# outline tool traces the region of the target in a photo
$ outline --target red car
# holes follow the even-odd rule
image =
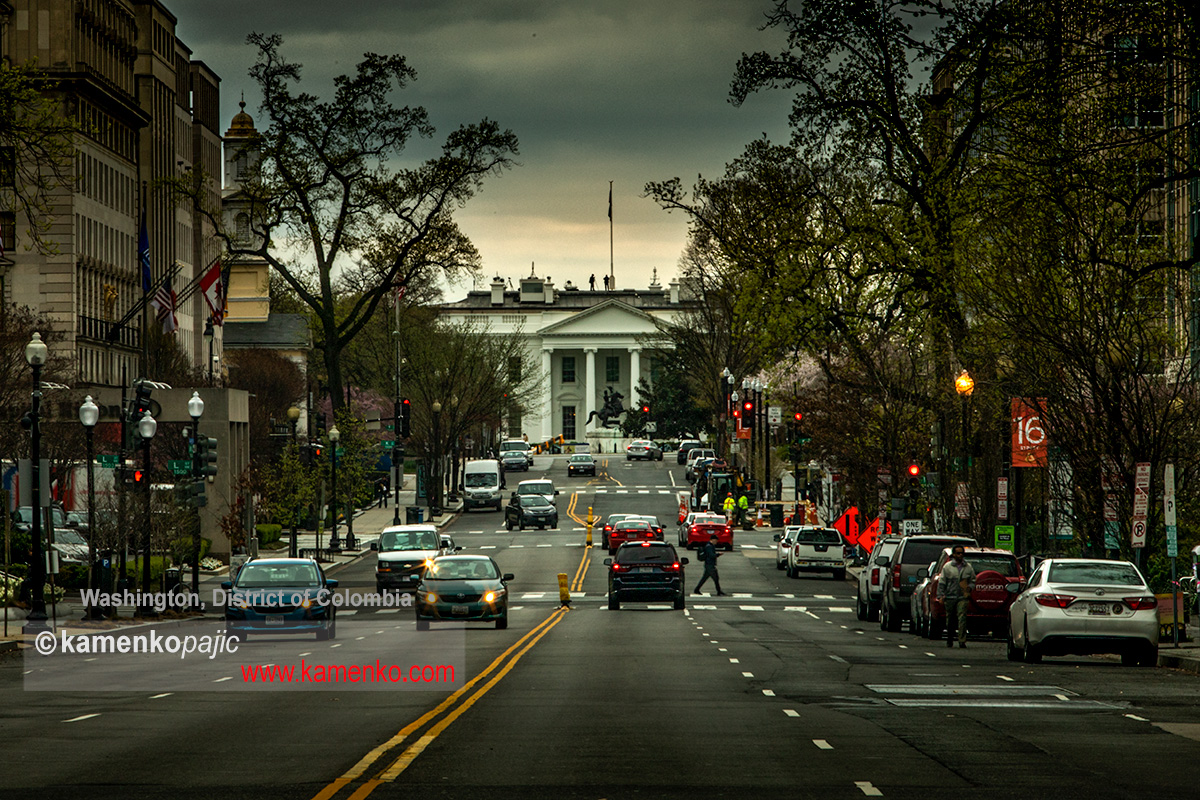
[[[601,544],[604,549],[615,549],[610,544],[610,536],[615,525],[620,521],[635,516],[631,514],[618,513],[609,515],[606,520],[601,531]]]
[[[626,542],[649,541],[654,541],[658,538],[654,529],[646,519],[629,518],[615,522],[612,529],[608,534],[608,546],[610,555],[615,554],[618,548]]]
[[[1016,557],[1008,551],[989,548],[967,547],[965,551],[965,560],[973,566],[976,572],[976,583],[970,597],[967,614],[968,631],[983,630],[999,636],[1006,636],[1009,622],[1009,607],[1026,584]],[[951,548],[944,548],[924,589],[921,597],[923,623],[921,633],[932,639],[939,639],[945,633],[946,615],[944,603],[936,597],[942,568],[950,558]]]
[[[722,515],[697,514],[688,529],[685,545],[689,549],[700,546],[709,541],[711,535],[716,534],[718,538],[718,546],[722,546],[727,550],[733,550],[733,529]]]

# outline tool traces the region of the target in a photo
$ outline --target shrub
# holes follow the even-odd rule
[[[258,524],[256,528],[260,546],[268,546],[281,540],[282,526],[278,524]]]

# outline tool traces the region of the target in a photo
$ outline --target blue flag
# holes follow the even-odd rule
[[[150,261],[150,254],[146,218],[146,214],[143,209],[139,236],[138,253],[142,276],[142,288],[144,293],[149,292],[152,283]]]

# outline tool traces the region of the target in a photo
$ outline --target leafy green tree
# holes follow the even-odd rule
[[[645,437],[657,440],[673,440],[693,436],[710,425],[710,415],[695,404],[686,381],[686,373],[680,368],[660,362],[658,379],[652,384],[643,377],[639,380],[638,391],[639,403],[628,411],[621,423],[622,432],[627,436]],[[655,422],[656,432],[648,433],[646,423]],[[642,411],[643,406],[650,408],[648,413]]]

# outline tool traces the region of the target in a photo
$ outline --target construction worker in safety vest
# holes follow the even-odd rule
[[[736,506],[736,502],[733,497],[732,493],[727,493],[727,497],[723,502],[723,509],[728,523],[731,522],[734,516]]]
[[[737,504],[739,517],[739,521],[744,525],[747,519],[749,507],[748,494],[742,493],[738,499]]]

